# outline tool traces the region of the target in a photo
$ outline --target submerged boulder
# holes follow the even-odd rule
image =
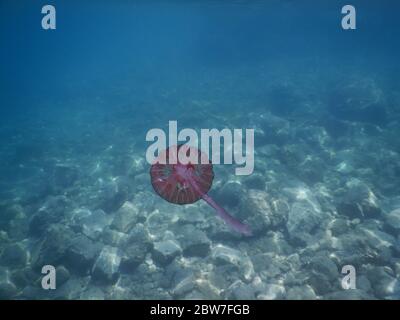
[[[71,230],[70,228],[60,224],[55,224],[50,226],[42,240],[38,245],[33,252],[32,258],[33,262],[32,264],[34,269],[40,271],[43,265],[51,264],[52,265],[58,265],[65,256],[67,250],[72,244],[72,240],[76,237],[76,233]]]
[[[133,273],[138,266],[140,264],[145,261],[146,256],[151,250],[153,246],[150,236],[147,229],[145,228],[143,224],[137,224],[129,233],[126,240],[121,247],[123,252],[120,268],[121,272],[128,273]]]
[[[31,235],[36,236],[40,236],[47,231],[49,226],[52,224],[60,222],[64,218],[66,213],[71,205],[70,201],[64,196],[49,196],[43,206],[33,215],[30,221],[29,227],[29,231]]]
[[[288,216],[287,208],[285,206],[281,201],[275,201],[269,196],[267,192],[259,190],[249,190],[248,195],[242,203],[240,208],[239,217],[249,224],[252,230],[253,234],[260,234],[269,230],[272,228],[275,229],[284,226],[287,220]],[[271,199],[273,201],[270,206]]]
[[[21,205],[17,204],[8,203],[4,202],[0,202],[0,213],[1,211],[0,220],[0,230],[2,229],[7,230],[10,222],[12,220],[19,217],[19,216],[23,216],[23,209]]]
[[[92,271],[92,276],[93,280],[105,283],[115,283],[119,276],[119,270],[121,259],[121,253],[119,249],[114,247],[105,246],[100,253],[94,264]]]
[[[222,245],[216,245],[212,250],[211,255],[212,259],[215,263],[217,267],[231,266],[235,270],[240,274],[241,278],[247,281],[250,281],[254,275],[254,268],[252,262],[248,256],[244,255],[241,251]]]
[[[341,290],[330,293],[323,296],[324,299],[329,300],[372,300],[375,298],[361,289],[357,289],[345,290],[341,289]]]
[[[377,297],[381,299],[389,298],[389,297],[400,293],[400,281],[396,277],[393,272],[392,268],[381,266],[377,266],[379,267],[374,267],[369,270],[367,274],[372,286],[374,292]]]
[[[70,241],[70,246],[68,247],[62,260],[65,264],[79,274],[85,274],[89,271],[93,264],[101,249],[101,244],[93,241],[85,236],[83,235],[78,235]]]
[[[375,218],[381,213],[381,209],[379,204],[379,200],[367,184],[357,179],[352,179],[346,183],[346,193],[340,202],[337,207],[338,213],[347,216],[351,218]]]
[[[10,281],[9,280],[5,281],[0,280],[0,300],[8,300],[13,298],[17,295],[18,291],[18,290],[14,284]]]
[[[17,287],[15,285],[10,279],[10,273],[8,269],[3,267],[0,267],[0,300],[7,300],[11,299],[15,296],[17,295],[18,291]]]
[[[111,213],[117,211],[128,199],[130,188],[129,183],[124,179],[120,177],[104,182],[100,185],[99,196],[99,201],[98,208],[102,209],[107,213]]]
[[[333,291],[331,290],[339,289],[339,282],[340,276],[339,271],[336,265],[328,255],[319,254],[311,258],[311,259],[307,265],[310,274],[309,279],[309,283],[317,293],[322,295],[328,293]]]
[[[74,230],[77,230],[92,239],[96,239],[103,232],[104,228],[110,224],[110,217],[103,210],[99,209],[92,211],[88,209],[83,208],[79,208],[74,210],[71,215],[72,215],[71,220],[71,224],[74,228]]]
[[[328,221],[329,215],[328,213],[324,212],[316,201],[311,202],[309,201],[296,201],[292,206],[289,212],[288,219],[286,226],[291,239],[295,242],[297,241],[301,244],[311,244],[315,243],[317,236],[318,232],[322,230],[322,224]]]
[[[68,269],[62,265],[61,265],[56,268],[56,275],[57,285],[60,286],[67,282],[70,278],[70,273]]]
[[[24,248],[21,244],[17,243],[13,244],[11,244],[6,246],[0,256],[0,265],[2,265],[14,268],[20,268],[25,266],[28,260],[28,254],[26,248]]]
[[[165,241],[155,242],[152,254],[153,260],[159,264],[163,266],[167,265],[176,257],[181,254],[182,250],[178,243],[176,241],[172,240],[167,240]]]
[[[135,205],[128,201],[126,201],[122,206],[116,213],[114,218],[111,224],[111,228],[116,230],[120,232],[124,232],[126,233],[136,224],[137,224],[140,217],[139,215],[139,211]]]
[[[385,217],[385,222],[388,228],[389,229],[398,234],[400,230],[400,208],[399,208],[392,211],[388,214]]]
[[[226,298],[230,300],[254,300],[255,298],[255,293],[254,289],[250,284],[246,284],[241,281],[242,280],[238,280],[232,284],[227,290],[225,294]]]
[[[179,238],[181,247],[184,255],[189,257],[194,256],[203,257],[207,256],[210,251],[210,246],[211,242],[208,238],[204,232],[196,228],[192,225],[186,225],[180,229],[181,233]]]
[[[227,181],[218,192],[216,198],[216,199],[222,206],[235,207],[239,205],[241,199],[246,192],[245,188],[244,187],[240,182],[236,181]]]

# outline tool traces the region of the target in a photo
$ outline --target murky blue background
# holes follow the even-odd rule
[[[191,299],[298,299],[399,298],[400,162],[399,19],[400,5],[394,1],[350,1],[357,9],[357,30],[344,31],[341,27],[343,1],[146,1],[51,1],[57,11],[57,30],[41,29],[41,1],[2,1],[0,5],[0,298],[123,299]],[[199,202],[189,206],[175,206],[160,199],[152,190],[144,157],[146,148],[145,133],[153,127],[167,130],[168,120],[178,120],[178,128],[254,128],[256,132],[255,150],[256,166],[252,177],[235,177],[234,166],[214,166],[215,180],[210,195],[231,213],[254,227],[254,238],[239,237],[214,216],[213,209]],[[54,264],[66,276],[56,293],[43,292],[38,283],[41,265]],[[357,267],[357,290],[344,291],[341,287],[341,269],[346,263]]]

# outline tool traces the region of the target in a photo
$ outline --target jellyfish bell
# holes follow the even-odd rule
[[[188,204],[193,203],[201,199],[203,194],[205,194],[210,190],[214,176],[212,165],[209,160],[207,164],[195,163],[189,162],[185,164],[180,161],[182,158],[178,156],[178,160],[175,164],[170,162],[171,157],[176,157],[181,149],[187,153],[196,154],[198,159],[202,158],[201,152],[195,148],[183,145],[172,146],[160,153],[159,157],[155,161],[150,170],[151,180],[152,185],[157,194],[167,201],[176,204]],[[204,152],[202,157],[205,157]]]
[[[202,152],[195,148],[187,145],[175,145],[161,152],[154,162],[150,169],[151,183],[156,193],[166,201],[177,204],[190,204],[202,199],[215,209],[218,216],[236,231],[245,235],[251,235],[251,231],[249,227],[232,216],[221,207],[207,194],[211,187],[214,178],[213,167],[207,156]],[[194,159],[197,158],[197,161],[189,161]],[[181,152],[182,158],[178,157]],[[171,159],[177,161],[170,161]]]

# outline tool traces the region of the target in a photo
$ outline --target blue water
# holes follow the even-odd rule
[[[394,1],[351,1],[357,12],[357,30],[342,30],[341,25],[343,1],[227,1],[51,1],[56,9],[56,30],[42,30],[41,1],[20,2],[2,0],[0,7],[0,299],[7,299],[334,299],[398,299],[400,270],[400,156],[399,19],[400,5]],[[168,131],[169,120],[177,120],[179,128],[255,129],[255,169],[251,176],[235,176],[235,165],[214,165],[214,182],[209,194],[234,216],[252,226],[254,236],[242,237],[227,227],[202,200],[187,206],[172,205],[160,198],[151,187],[148,164],[145,160],[147,132],[154,127]],[[41,266],[51,264],[66,278],[50,291],[40,288]],[[356,289],[344,290],[341,285],[343,265],[353,265],[357,271]]]

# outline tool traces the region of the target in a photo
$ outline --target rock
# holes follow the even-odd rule
[[[126,273],[133,273],[138,266],[140,264],[144,261],[147,253],[149,249],[140,245],[141,244],[136,244],[126,248],[124,251],[124,255],[122,257],[120,268],[121,272]]]
[[[207,279],[196,279],[195,283],[196,285],[196,289],[201,293],[204,298],[205,299],[214,300],[221,299],[221,290],[216,287]]]
[[[324,252],[323,252],[311,258],[307,265],[307,269],[309,270],[309,278],[308,282],[319,295],[323,295],[333,291],[340,288],[339,284],[340,275],[336,265]]]
[[[158,205],[157,198],[156,196],[155,198],[153,192],[149,192],[149,190],[144,190],[146,191],[140,191],[135,193],[134,200],[133,198],[132,202],[136,207],[139,211],[139,215],[138,220],[142,223],[146,221],[148,213],[154,211],[157,202]],[[147,181],[146,184],[144,185],[147,185]]]
[[[11,277],[10,277],[12,282],[19,288],[22,288],[36,282],[39,278],[41,274],[35,272],[29,267],[27,267],[23,269],[15,269],[12,273]]]
[[[18,298],[30,300],[35,300],[46,299],[46,293],[40,286],[36,286],[30,285],[28,284],[22,291],[18,296]]]
[[[288,220],[286,225],[288,232],[290,236],[293,241],[298,241],[302,244],[311,244],[315,243],[315,238],[319,238],[317,236],[318,231],[322,228],[323,223],[329,221],[329,214],[322,211],[320,207],[318,202],[314,199],[310,200],[306,199],[308,200],[297,201],[293,204],[289,212]]]
[[[195,272],[191,265],[185,266],[180,263],[176,259],[166,267],[164,279],[165,288],[171,287],[174,288],[171,293],[177,298],[188,293],[190,291],[192,291],[195,286]]]
[[[132,155],[132,157],[133,158],[129,159],[129,165],[128,174],[130,177],[134,177],[139,174],[144,172],[146,169],[147,164],[145,158],[142,157],[137,155]]]
[[[336,166],[335,170],[343,174],[351,174],[354,170],[354,168],[352,164],[348,161],[342,161]]]
[[[59,224],[55,224],[50,226],[41,243],[33,250],[32,255],[33,267],[36,271],[41,272],[42,267],[45,265],[53,265],[55,266],[61,263],[60,261],[65,258],[66,253],[67,249],[71,246],[72,242],[76,235],[70,228]]]
[[[278,154],[278,158],[281,164],[285,166],[281,168],[287,171],[287,167],[294,171],[298,169],[299,164],[306,160],[310,152],[307,152],[308,147],[303,144],[305,143],[300,143],[296,142],[298,143],[285,144],[279,149]]]
[[[336,237],[341,235],[350,231],[351,227],[349,221],[346,219],[339,218],[331,221],[331,222],[329,225],[329,229],[331,230],[332,234],[332,235]]]
[[[242,201],[240,211],[239,218],[242,219],[249,224],[252,230],[253,234],[259,234],[271,229],[272,228],[278,228],[286,223],[287,217],[287,210],[283,207],[278,204],[272,209],[268,201],[271,197],[264,191],[256,190],[249,190],[248,195],[245,201]]]
[[[334,289],[331,283],[323,274],[319,273],[313,273],[310,277],[308,283],[318,295],[322,295],[326,294],[330,292]]]
[[[147,230],[143,224],[138,224],[132,228],[125,242],[122,247],[123,253],[121,264],[120,268],[121,272],[128,273],[133,273],[138,265],[144,261],[147,253],[149,253],[153,246],[150,236]]]
[[[47,198],[45,203],[32,217],[30,221],[29,228],[29,233],[34,236],[40,236],[47,231],[50,225],[60,222],[64,217],[70,205],[70,201],[64,196],[51,196]]]
[[[9,237],[7,232],[5,231],[0,230],[0,242],[4,244],[7,243],[11,242],[10,241]]]
[[[119,270],[121,259],[121,253],[118,248],[107,246],[105,246],[100,253],[93,267],[92,272],[92,279],[104,283],[115,283],[119,276],[118,270]]]
[[[251,261],[248,257],[238,250],[230,248],[226,246],[222,245],[216,245],[212,250],[211,256],[216,265],[216,266],[220,266],[228,264],[235,267],[240,274],[246,281],[250,281],[254,274],[254,270],[253,265]]]
[[[375,298],[363,291],[358,289],[353,289],[345,290],[341,289],[343,290],[333,292],[326,295],[325,294],[323,298],[329,300],[371,300]]]
[[[103,291],[100,288],[96,287],[89,287],[91,288],[87,288],[80,296],[80,299],[83,300],[105,300],[105,295]]]
[[[15,285],[10,281],[6,281],[0,280],[0,300],[8,300],[13,298],[17,295],[18,291]]]
[[[267,230],[271,227],[272,223],[272,219],[273,213],[271,208],[267,200],[267,195],[264,191],[256,190],[249,190],[247,200],[242,201],[240,210],[238,218],[242,220],[249,225],[254,235],[257,235]]]
[[[330,281],[334,281],[338,279],[340,277],[338,269],[335,263],[328,256],[322,255],[317,255],[311,259],[310,266],[312,272],[317,273],[323,274]]]
[[[80,298],[82,291],[85,291],[91,279],[89,276],[81,277],[72,277],[66,282],[55,290],[46,290],[44,293],[46,299],[69,300],[76,300]],[[43,292],[43,289],[40,290]]]
[[[29,226],[30,222],[29,219],[24,216],[23,217],[19,217],[12,220],[11,220],[7,229],[8,235],[10,239],[13,239],[13,241],[20,241],[26,238],[29,233]]]
[[[400,259],[396,259],[396,261],[394,263],[394,270],[397,277],[399,277],[400,275]],[[400,237],[397,239],[400,240]]]
[[[361,181],[357,179],[351,179],[346,185],[347,190],[346,194],[338,205],[337,207],[338,213],[347,216],[351,218],[376,218],[381,212],[378,199],[372,191],[366,184]]]
[[[371,284],[368,278],[364,275],[358,275],[356,279],[356,288],[361,290],[367,293],[373,292],[372,291],[372,289]]]
[[[240,203],[240,199],[242,199],[244,194],[247,192],[241,183],[237,181],[227,181],[222,187],[219,191],[216,196],[216,200],[223,206],[234,207],[238,206]]]
[[[361,265],[370,261],[372,257],[370,255],[370,249],[366,246],[365,239],[365,234],[358,232],[347,233],[341,234],[335,246],[336,250],[332,257],[337,260],[337,265],[343,266],[347,264],[356,265]],[[364,254],[368,251],[368,255]]]
[[[317,299],[317,297],[312,287],[308,285],[303,285],[305,286],[298,286],[291,288],[289,288],[287,294],[286,299],[289,300],[313,300]]]
[[[212,254],[212,258],[218,265],[228,263],[237,265],[239,264],[241,260],[242,254],[241,252],[235,249],[233,249],[223,245],[216,245],[213,249]]]
[[[288,243],[285,239],[288,238],[282,232],[278,231],[269,231],[266,235],[259,239],[254,242],[254,247],[263,252],[268,253],[270,252],[285,256],[293,252],[293,249]]]
[[[27,252],[25,248],[20,244],[18,243],[14,243],[16,244],[11,244],[5,247],[3,251],[0,256],[0,265],[2,265],[14,268],[21,268],[25,266],[27,262],[28,258]]]
[[[116,284],[112,286],[107,290],[106,299],[111,300],[130,300],[133,298],[140,299],[138,298],[145,299],[150,299],[145,295],[147,294],[140,282],[134,282],[122,275],[121,275],[119,279]]]
[[[176,298],[178,298],[178,299],[188,293],[194,290],[195,286],[195,279],[193,275],[189,275],[181,280],[177,283],[172,291],[172,295]]]
[[[275,255],[277,254],[270,252],[272,253],[266,253],[258,254],[252,257],[255,272],[260,275],[261,278],[268,280],[272,278],[279,277],[286,273],[290,270],[291,266],[286,261],[282,261]]]
[[[301,180],[311,185],[312,185],[318,182],[322,182],[324,174],[327,170],[327,167],[323,159],[316,156],[312,156],[308,155],[296,168],[298,172],[298,176],[299,176]]]
[[[66,251],[63,261],[66,265],[79,274],[86,274],[91,268],[93,264],[101,249],[101,244],[95,242],[83,235],[78,235],[73,239],[71,240],[71,244]]]
[[[400,208],[399,208],[392,211],[388,214],[385,217],[385,222],[389,230],[390,230],[396,234],[398,234],[400,231]]]
[[[241,281],[239,280],[235,282],[227,289],[226,298],[230,300],[254,300],[255,298],[255,294],[254,290],[251,285],[247,284],[245,284]]]
[[[101,240],[104,244],[116,247],[118,247],[122,245],[127,241],[128,237],[129,236],[125,233],[121,232],[108,228],[110,227],[105,227],[102,233]]]
[[[110,223],[110,218],[103,210],[99,209],[92,211],[88,209],[75,209],[71,215],[72,225],[75,231],[80,232],[92,239],[97,239],[103,231]]]
[[[387,298],[392,295],[393,295],[396,289],[399,289],[399,281],[394,275],[393,271],[388,267],[378,266],[380,267],[374,267],[367,271],[367,276],[370,281],[375,294],[378,298],[383,299]]]
[[[138,223],[138,216],[139,212],[137,208],[130,202],[126,201],[123,205],[116,213],[111,225],[111,228],[121,232],[123,232],[127,233],[134,225]]]
[[[77,167],[69,165],[63,164],[57,164],[54,169],[54,175],[53,177],[54,183],[56,187],[66,188],[71,187],[78,178],[79,176],[79,171]]]
[[[266,181],[265,177],[260,174],[255,173],[245,177],[244,182],[245,186],[249,189],[261,190],[265,190],[266,186]]]
[[[182,213],[179,217],[178,225],[183,225],[187,224],[191,225],[202,225],[208,219],[205,217],[209,217],[209,211],[207,207],[199,207],[196,205],[187,205],[189,206],[182,207]],[[179,232],[181,231],[176,231]]]
[[[137,191],[145,191],[147,187],[149,181],[149,177],[147,172],[143,172],[145,173],[140,173],[134,176],[134,184]]]
[[[286,291],[284,287],[282,285],[276,284],[267,284],[264,292],[257,295],[257,299],[260,300],[271,300],[282,299],[285,295]]]
[[[191,225],[187,225],[180,229],[181,235],[179,239],[183,253],[186,256],[192,257],[193,256],[204,257],[208,255],[210,251],[210,241],[204,232],[201,231]]]
[[[8,228],[10,221],[19,217],[24,216],[24,212],[22,207],[18,204],[11,204],[4,202],[0,202],[0,213],[1,211],[0,220],[0,229],[5,228],[3,229],[8,230]]]
[[[182,300],[200,300],[211,299],[206,297],[198,290],[196,289],[190,292],[182,298],[184,299]]]
[[[70,279],[70,274],[68,270],[68,269],[61,265],[56,268],[56,282],[57,286],[61,286],[65,283]]]
[[[400,254],[399,246],[397,244],[396,238],[387,233],[381,231],[377,228],[371,228],[361,225],[356,228],[364,237],[364,242],[367,248],[370,258],[375,258],[376,262],[380,264],[389,264],[391,261],[394,253]]]
[[[98,208],[102,209],[107,213],[115,212],[127,201],[130,190],[128,182],[124,178],[119,177],[103,183],[100,187],[99,198],[100,202]]]
[[[152,254],[153,260],[159,264],[163,266],[167,265],[177,256],[181,254],[182,250],[177,242],[172,240],[167,240],[165,241],[155,242]]]

